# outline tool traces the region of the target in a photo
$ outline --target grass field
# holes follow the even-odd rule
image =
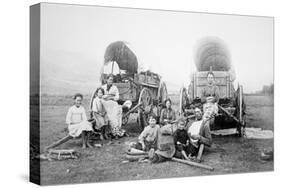
[[[185,165],[170,161],[159,164],[140,163],[136,162],[122,163],[124,159],[124,153],[128,142],[136,140],[136,135],[141,131],[133,117],[125,128],[132,136],[117,140],[111,145],[105,145],[101,148],[88,149],[84,150],[80,149],[81,145],[81,141],[77,139],[68,142],[58,147],[66,149],[71,148],[77,149],[81,153],[81,157],[75,160],[55,161],[41,161],[41,184],[62,184],[109,181],[150,179],[190,176],[223,174],[268,171],[273,170],[273,161],[268,162],[264,162],[259,159],[261,151],[266,148],[273,148],[273,139],[261,140],[248,139],[236,137],[215,137],[213,146],[205,150],[203,156],[203,163],[215,167],[213,172]],[[67,110],[72,103],[72,98],[68,96],[43,96],[41,102],[41,123],[40,127],[41,149],[66,135],[66,129],[65,118]],[[247,114],[247,127],[259,127],[266,129],[273,130],[273,98],[269,96],[246,96]],[[89,96],[85,96],[84,107],[88,108],[89,100]],[[171,96],[175,102],[175,109],[177,106],[177,96]]]

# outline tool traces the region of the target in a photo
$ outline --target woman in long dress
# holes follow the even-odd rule
[[[111,127],[111,131],[112,135],[116,137],[120,137],[124,136],[125,132],[126,131],[121,128],[122,122],[122,108],[117,102],[119,99],[119,93],[118,89],[113,83],[114,76],[113,75],[109,75],[107,79],[107,83],[101,87],[104,89],[105,93],[103,96],[104,102],[104,106],[107,113],[109,119],[109,123]]]
[[[69,109],[67,113],[66,119],[66,123],[68,126],[69,135],[73,137],[77,137],[81,135],[82,133],[82,148],[86,148],[87,146],[91,148],[92,148],[91,144],[89,142],[89,137],[92,130],[92,126],[90,122],[88,122],[85,110],[83,106],[80,104],[82,104],[83,96],[82,94],[76,94],[74,97],[74,105],[71,107]]]

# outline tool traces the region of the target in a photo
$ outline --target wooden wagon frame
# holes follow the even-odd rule
[[[212,71],[214,75],[215,84],[219,87],[219,97],[218,106],[219,110],[218,114],[215,118],[215,123],[210,126],[211,130],[225,129],[232,128],[236,128],[238,136],[243,136],[246,125],[245,112],[246,108],[244,100],[243,89],[242,85],[237,84],[239,85],[235,91],[231,77],[231,73],[227,71]],[[206,79],[208,71],[200,71],[194,73],[190,84],[188,88],[182,87],[180,91],[180,99],[179,110],[181,116],[188,116],[194,113],[194,107],[202,107],[201,94],[202,90],[207,84],[207,79]]]
[[[163,107],[164,102],[168,96],[166,84],[161,80],[161,76],[153,72],[149,71],[142,72],[138,73],[129,73],[120,69],[119,74],[113,75],[114,79],[113,84],[118,88],[119,92],[119,100],[117,101],[121,106],[128,100],[132,102],[132,107],[129,109],[125,107],[122,108],[122,125],[126,125],[129,120],[130,114],[137,113],[137,120],[142,129],[148,125],[147,119],[149,114],[153,113],[157,116],[157,120],[159,119],[161,110]],[[106,84],[106,79],[109,74],[102,72],[101,75],[101,84]],[[90,101],[90,109],[92,108],[92,104],[95,94],[93,94]]]

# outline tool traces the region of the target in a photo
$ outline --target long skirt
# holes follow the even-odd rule
[[[103,116],[99,115],[101,114],[93,113],[93,116],[96,122],[96,124],[95,129],[99,130],[104,126],[108,125],[109,121],[108,117],[107,115]]]
[[[108,115],[109,122],[113,136],[123,136],[125,132],[121,127],[122,125],[122,108],[117,102],[110,100],[104,102],[105,111],[107,112],[107,117]]]
[[[69,135],[73,137],[77,137],[81,135],[80,134],[84,131],[91,131],[93,130],[92,127],[91,123],[87,121],[82,121],[82,122],[75,124],[70,124],[68,127]]]

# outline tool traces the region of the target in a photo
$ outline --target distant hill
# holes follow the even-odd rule
[[[76,53],[63,51],[54,51],[48,50],[43,52],[41,58],[41,94],[60,95],[72,95],[73,93],[80,92],[84,94],[92,93],[94,89],[100,85],[99,77],[100,79],[101,62],[94,61],[87,57],[83,56],[83,54]]]
[[[49,50],[46,50],[42,51],[41,62],[41,93],[49,95],[72,95],[75,93],[79,92],[85,95],[90,94],[100,85],[100,73],[102,66],[102,60],[93,60],[94,58],[87,57],[82,54],[74,52]],[[179,84],[165,81],[167,86],[168,92],[170,94],[178,94],[180,90],[181,86]]]

